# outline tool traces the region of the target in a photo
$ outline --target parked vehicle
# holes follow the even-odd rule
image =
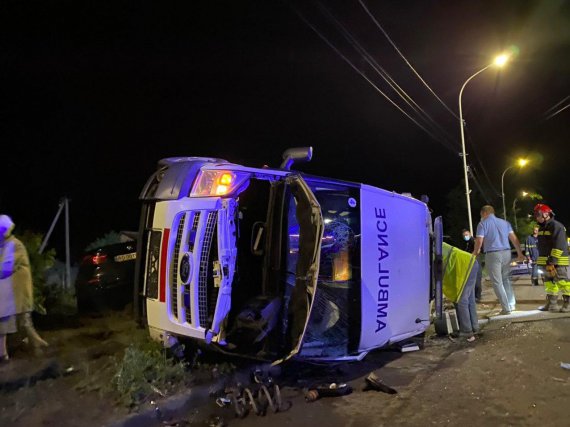
[[[181,338],[189,338],[224,352],[276,362],[292,357],[319,361],[360,359],[373,349],[409,339],[425,332],[430,320],[430,301],[437,292],[441,268],[432,268],[436,252],[441,254],[442,230],[439,218],[436,235],[432,231],[432,222],[427,204],[414,198],[362,184],[308,175],[289,169],[294,160],[310,160],[313,149],[291,149],[284,154],[284,162],[279,169],[252,168],[217,159],[192,157],[163,159],[141,193],[143,204],[139,249],[139,290],[144,299],[145,316],[151,336],[169,345]]]
[[[511,269],[511,273],[513,276],[530,275],[532,270],[532,265],[527,262],[526,260],[524,261],[518,261],[514,260],[510,263]]]
[[[136,259],[136,240],[131,240],[125,242],[104,246],[86,253],[81,262],[75,284],[78,307],[79,311],[96,310],[104,308],[121,309],[128,303],[132,301],[135,265]]]

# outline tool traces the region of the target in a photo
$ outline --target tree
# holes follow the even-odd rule
[[[464,245],[461,239],[462,229],[469,229],[466,198],[464,184],[461,182],[448,193],[446,197],[446,210],[443,216],[444,232],[445,236],[448,236],[447,240],[455,246],[462,248]],[[483,197],[477,192],[472,192],[471,197],[471,205],[472,209],[474,233],[477,225],[477,221],[479,210],[485,203]]]
[[[533,232],[533,228],[537,225],[533,217],[529,214],[519,217],[516,213],[523,209],[517,209],[515,213],[517,234],[520,240],[523,241]],[[537,201],[544,199],[539,193],[532,193],[527,194],[529,200],[533,204]]]
[[[46,296],[46,281],[45,274],[46,270],[53,266],[56,254],[55,249],[47,250],[40,254],[39,249],[44,236],[42,234],[33,232],[26,229],[23,233],[14,235],[24,244],[28,253],[33,284],[34,300],[34,311],[42,314],[46,314],[45,302]]]

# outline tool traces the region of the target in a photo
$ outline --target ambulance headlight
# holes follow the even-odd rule
[[[247,186],[249,182],[249,173],[231,171],[217,170],[205,170],[200,172],[194,184],[189,197],[220,197],[227,196],[233,193],[238,193],[244,190]]]

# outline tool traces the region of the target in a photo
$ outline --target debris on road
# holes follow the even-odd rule
[[[561,365],[560,363],[561,368],[568,370],[570,370],[570,363],[567,363],[561,362]]]
[[[334,383],[326,384],[313,388],[309,389],[305,395],[305,400],[308,402],[313,402],[323,397],[335,397],[344,396],[352,393],[352,387],[344,383],[340,384]]]
[[[419,345],[415,343],[406,343],[400,346],[400,352],[404,353],[407,352],[419,351],[420,349]]]
[[[226,387],[224,391],[225,396],[221,396],[216,399],[216,404],[221,407],[233,407],[236,417],[241,418],[245,418],[252,410],[256,415],[265,416],[269,408],[274,413],[287,411],[292,406],[290,402],[283,403],[280,388],[270,376],[264,377],[259,372],[255,372],[253,376],[255,383],[244,388],[240,383],[234,386]]]
[[[389,394],[397,394],[396,390],[382,383],[375,373],[371,372],[365,379],[365,384],[362,391],[371,391],[369,390],[380,391]]]

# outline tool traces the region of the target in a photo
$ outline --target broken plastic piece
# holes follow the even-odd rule
[[[231,399],[230,399],[226,397],[220,397],[216,399],[216,404],[221,407],[229,406],[231,403]]]
[[[568,370],[570,370],[570,363],[567,363],[561,362],[561,365],[560,363],[561,368]]]
[[[406,352],[419,351],[420,349],[420,347],[415,343],[408,343],[400,346],[400,350],[402,353]]]

